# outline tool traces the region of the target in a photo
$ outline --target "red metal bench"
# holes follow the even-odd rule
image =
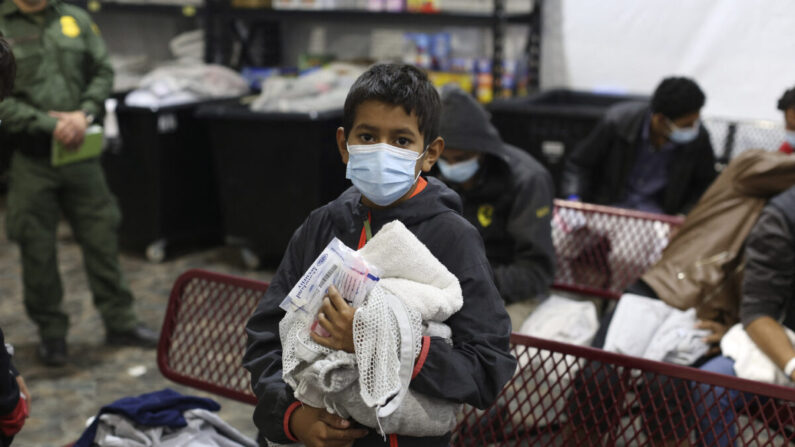
[[[249,374],[241,365],[246,343],[245,325],[260,299],[268,287],[268,283],[195,269],[186,272],[179,277],[173,286],[162,328],[157,353],[158,366],[163,375],[173,381],[247,403],[256,404],[256,398],[251,391]]]
[[[583,439],[581,445],[647,445],[654,429],[644,429],[667,423],[673,426],[686,426],[691,441],[702,435],[697,424],[699,403],[690,392],[693,386],[704,387],[706,395],[718,395],[734,389],[745,393],[743,405],[737,410],[736,439],[743,441],[743,445],[786,445],[787,440],[795,442],[795,390],[700,371],[695,369],[614,354],[598,350],[513,334],[511,344],[520,366],[494,406],[484,411],[466,406],[461,415],[461,422],[455,431],[454,446],[514,445],[567,445],[574,442],[565,428],[570,421],[596,415],[612,428],[602,437]],[[245,344],[244,325],[267,287],[267,283],[199,270],[190,270],[178,279],[172,291],[158,349],[158,363],[162,373],[173,381],[254,405],[256,400],[250,389],[248,373],[240,366]],[[618,372],[620,381],[597,391],[596,402],[571,408],[567,403],[576,384],[577,372],[586,367],[602,370],[612,369]],[[675,411],[643,398],[643,384],[651,381],[660,382],[660,393],[674,392],[660,398],[674,402]],[[599,405],[612,400],[614,405]]]
[[[782,445],[795,440],[795,390],[704,372],[698,370],[513,334],[511,344],[520,366],[494,406],[484,411],[465,406],[454,437],[454,445],[469,446],[502,445],[570,445],[578,431],[566,430],[577,421],[595,415],[610,428],[601,438],[593,435],[579,441],[583,445],[646,445],[663,436],[660,426],[683,427],[691,443],[707,434],[699,426],[699,410],[704,396],[716,397],[733,390],[743,392],[743,404],[737,410],[735,438],[745,445]],[[199,270],[191,270],[180,277],[173,287],[158,349],[158,364],[163,374],[171,380],[234,399],[253,404],[256,400],[250,389],[248,373],[240,366],[245,344],[245,324],[267,287],[267,283]],[[553,236],[558,252],[558,271],[555,287],[616,299],[623,289],[658,259],[668,239],[680,224],[682,219],[584,204],[557,201]],[[606,387],[576,377],[583,368],[599,372],[611,371],[619,379]],[[580,406],[567,405],[575,388],[587,394],[586,402]],[[709,421],[707,432],[720,428],[719,421]],[[701,398],[694,398],[693,388],[699,386]],[[660,405],[660,401],[673,401],[673,405]]]

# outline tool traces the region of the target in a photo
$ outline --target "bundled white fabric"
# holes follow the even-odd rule
[[[146,447],[150,446],[171,447],[195,446],[202,447],[257,447],[256,442],[242,434],[215,414],[203,409],[192,409],[182,413],[188,426],[181,428],[139,426],[123,416],[115,414],[106,413],[101,415],[94,443],[101,447]]]
[[[442,264],[433,255],[400,221],[393,221],[382,228],[360,251],[367,261],[379,267],[384,273],[379,283],[381,287],[399,297],[407,306],[420,312],[423,321],[443,322],[459,310],[463,304],[463,296],[458,279]]]
[[[342,109],[348,92],[358,76],[364,72],[364,67],[341,63],[334,63],[296,78],[277,76],[267,78],[262,84],[262,92],[251,105],[251,110],[266,112],[301,112],[308,113]]]
[[[523,324],[519,332],[523,334],[577,345],[589,345],[598,329],[599,324],[595,304],[587,300],[581,301],[555,295],[551,295],[541,303]]]
[[[527,389],[520,388],[513,393],[509,391],[502,398],[516,425],[543,425],[545,421],[554,421],[557,414],[562,414],[566,401],[566,392],[569,383],[580,368],[576,357],[555,353],[543,359],[538,358],[536,348],[530,348],[527,355],[518,358],[517,371],[525,375],[525,383],[534,383],[536,388],[530,394]],[[560,296],[553,295],[543,301],[524,322],[519,332],[522,334],[577,345],[589,345],[599,327],[595,303],[588,300],[576,300]],[[526,367],[532,358],[532,368]]]
[[[722,354],[735,360],[734,369],[738,377],[746,379],[793,387],[795,383],[763,353],[743,329],[742,324],[738,323],[731,328],[723,337],[721,341],[721,348]],[[795,332],[785,327],[786,333],[791,343],[795,344]]]
[[[695,310],[681,311],[659,300],[633,294],[623,294],[618,303],[605,339],[604,350],[653,360],[670,362],[685,365],[689,365],[707,352],[710,347],[702,340],[710,332],[694,328],[697,322]]]
[[[638,295],[626,293],[622,295],[616,308],[606,335],[604,350],[637,357],[642,357],[654,334],[670,312],[669,306],[662,301]]]
[[[436,333],[451,333],[442,323],[463,306],[463,298],[459,282],[401,222],[395,221],[384,226],[360,252],[367,262],[379,268],[383,276],[354,316],[354,334],[355,354],[332,351],[317,345],[305,333],[315,317],[299,311],[288,313],[279,324],[283,350],[283,378],[293,389],[297,399],[310,405],[324,408],[343,417],[350,417],[381,432],[418,436],[437,436],[445,434],[455,426],[458,405],[407,391],[414,362],[421,348],[421,337],[424,326]]]
[[[206,99],[231,97],[244,95],[249,91],[247,82],[236,72],[228,68],[218,65],[210,65],[198,63],[186,63],[169,65],[158,68],[151,72],[142,79],[138,89],[127,95],[124,102],[130,106],[146,107],[155,108],[187,103]]]
[[[173,56],[179,60],[186,61],[193,61],[201,63],[204,57],[205,43],[204,31],[200,29],[182,33],[174,37],[168,44]]]
[[[644,358],[683,365],[691,365],[708,351],[709,347],[703,340],[709,333],[708,331],[695,329],[697,321],[695,308],[682,311],[674,308],[656,331],[649,345],[643,355]]]

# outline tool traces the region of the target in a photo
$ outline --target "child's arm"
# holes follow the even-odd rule
[[[317,255],[314,245],[306,241],[302,233],[306,223],[293,234],[280,266],[247,325],[248,342],[243,364],[251,374],[252,386],[258,400],[254,413],[255,424],[265,437],[272,442],[286,444],[300,440],[307,446],[335,445],[348,442],[366,435],[368,431],[350,428],[350,423],[323,410],[301,405],[295,398],[292,389],[282,380],[282,350],[278,324],[286,313],[278,306]]]
[[[292,442],[285,430],[285,422],[296,408],[296,401],[290,388],[282,379],[282,368],[281,345],[278,326],[285,313],[279,305],[297,279],[297,268],[293,250],[288,247],[288,253],[284,258],[265,295],[261,300],[245,328],[248,335],[247,349],[242,363],[251,373],[252,388],[258,399],[258,403],[254,412],[254,421],[260,431],[271,441],[286,444]]]
[[[442,338],[424,338],[423,352],[418,361],[416,375],[411,384],[412,389],[424,394],[457,402],[464,402],[479,408],[485,408],[492,404],[515,371],[516,361],[510,352],[509,341],[511,325],[502,300],[494,284],[492,275],[478,231],[467,224],[461,231],[455,231],[453,225],[437,225],[435,234],[423,238],[431,250],[459,280],[463,291],[464,303],[462,309],[445,322],[452,330],[453,346],[449,346]]]

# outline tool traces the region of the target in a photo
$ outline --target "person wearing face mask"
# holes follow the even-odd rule
[[[17,79],[11,95],[0,104],[0,127],[7,150],[13,151],[10,171],[6,221],[7,237],[20,246],[25,309],[38,328],[40,342],[37,353],[40,360],[48,366],[63,366],[68,360],[66,339],[69,325],[68,316],[61,308],[63,296],[56,250],[56,231],[61,215],[66,217],[83,252],[85,268],[94,302],[101,315],[106,331],[106,343],[110,345],[127,345],[155,348],[158,334],[142,325],[133,308],[133,297],[124,279],[118,260],[117,231],[121,215],[106,182],[98,156],[60,165],[52,154],[54,146],[62,147],[65,152],[79,151],[86,137],[87,129],[102,113],[113,83],[113,70],[98,29],[86,11],[60,0],[8,0],[0,4],[0,31],[10,43],[17,60]]]
[[[554,277],[555,255],[551,234],[551,222],[554,192],[551,176],[545,168],[524,151],[503,142],[495,127],[490,123],[488,113],[473,97],[457,87],[449,85],[442,90],[442,110],[440,132],[446,143],[446,148],[437,164],[439,177],[462,197],[465,218],[477,228],[483,238],[487,256],[493,268],[496,286],[507,306],[514,330],[518,330],[540,297],[545,297]]]
[[[763,293],[775,289],[793,291],[790,285],[782,286],[758,268],[749,273],[749,260],[759,256],[759,243],[754,247],[752,234],[755,224],[761,222],[765,207],[776,201],[775,197],[795,186],[795,157],[771,150],[753,149],[742,152],[731,161],[705,192],[668,243],[659,260],[647,270],[639,280],[627,288],[626,293],[657,299],[680,310],[694,309],[698,319],[697,328],[709,331],[704,339],[711,351],[690,365],[714,372],[726,373],[726,362],[719,360],[714,362],[709,359],[719,352],[721,340],[728,329],[742,318],[743,285],[752,273],[756,282],[766,284],[767,290],[757,290],[757,301],[777,301],[777,297]],[[653,413],[667,403],[688,402],[682,393],[679,401],[672,396],[690,388],[678,385],[666,391],[650,380],[651,386],[642,390],[640,396],[650,413],[644,420],[644,431],[664,437],[669,443],[655,440],[651,445],[682,445],[692,422],[659,420]],[[614,406],[609,389],[616,389],[620,374],[614,368],[595,362],[578,374],[569,403],[572,409]],[[564,429],[586,439],[598,439],[612,429],[599,412],[579,415]],[[591,345],[596,348],[604,348],[615,311],[605,313]],[[780,261],[785,271],[788,259],[768,250],[762,266],[771,266]],[[638,313],[633,320],[637,326],[652,324],[655,315]],[[635,340],[638,335],[629,331],[614,334],[624,340]],[[594,386],[606,391],[595,393]],[[750,249],[758,253],[746,253]]]
[[[792,154],[795,149],[795,87],[794,87],[784,92],[784,93],[778,101],[777,108],[784,113],[785,125],[785,140],[780,147],[778,151],[789,154]]]
[[[670,77],[664,79],[655,90],[650,103],[642,102],[625,102],[611,107],[585,140],[579,143],[567,160],[562,180],[561,195],[565,198],[650,212],[670,214],[687,214],[716,176],[715,159],[708,132],[700,122],[700,111],[705,102],[705,95],[693,80],[682,77]]]
[[[352,186],[333,201],[313,211],[293,235],[278,270],[247,325],[248,342],[242,365],[251,372],[251,383],[258,400],[253,419],[263,437],[273,443],[299,442],[308,447],[333,446],[390,446],[441,447],[450,445],[451,434],[433,437],[382,435],[359,424],[295,400],[294,391],[283,381],[280,323],[285,313],[278,305],[334,237],[353,249],[362,248],[385,225],[398,219],[460,282],[464,306],[444,322],[452,330],[452,344],[439,337],[423,337],[421,350],[415,361],[409,390],[437,399],[485,408],[494,403],[517,364],[509,349],[510,321],[497,291],[479,232],[461,216],[461,198],[437,178],[424,178],[420,173],[429,172],[444,150],[444,141],[439,135],[440,100],[437,91],[423,72],[406,64],[378,64],[356,79],[344,103],[343,126],[337,130],[336,143]],[[356,312],[334,288],[329,289],[318,316],[319,323],[330,335],[312,337],[314,341],[330,349],[354,352],[353,323]]]

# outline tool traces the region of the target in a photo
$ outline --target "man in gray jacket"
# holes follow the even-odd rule
[[[495,127],[490,123],[488,113],[467,93],[456,87],[448,86],[442,91],[442,113],[440,125],[440,134],[446,142],[446,147],[437,164],[439,177],[462,197],[464,217],[477,228],[483,239],[487,256],[494,272],[496,286],[508,308],[514,330],[518,330],[537,302],[534,298],[546,296],[554,276],[555,254],[551,234],[554,189],[551,177],[547,170],[527,153],[503,142]]]

